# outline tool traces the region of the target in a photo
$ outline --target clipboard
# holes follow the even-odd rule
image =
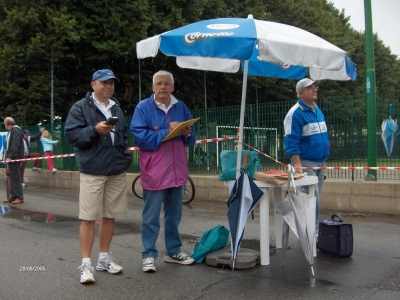
[[[186,126],[191,126],[199,120],[201,118],[195,118],[197,119],[193,119],[186,121],[182,122],[171,132],[161,141],[164,142],[170,139],[174,138],[180,134],[180,130],[183,128],[188,127]]]

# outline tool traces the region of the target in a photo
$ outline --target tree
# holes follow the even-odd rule
[[[230,74],[181,69],[175,64],[175,59],[161,54],[152,59],[137,60],[136,55],[136,43],[145,38],[204,19],[224,17],[247,17],[250,13],[257,19],[284,23],[302,28],[319,36],[347,51],[351,59],[356,62],[359,76],[356,81],[323,81],[319,96],[329,102],[336,96],[343,96],[342,102],[336,104],[346,107],[347,103],[345,96],[365,94],[365,35],[352,28],[344,11],[338,11],[330,1],[324,0],[146,0],[128,1],[104,0],[93,1],[85,0],[62,1],[58,0],[0,0],[0,111],[3,116],[12,115],[20,125],[32,125],[43,119],[50,119],[50,71],[53,64],[55,115],[59,115],[64,120],[72,104],[83,97],[90,89],[91,74],[98,69],[111,68],[121,81],[116,86],[115,95],[120,101],[126,116],[132,115],[137,102],[151,94],[152,74],[161,69],[172,71],[176,80],[175,95],[186,102],[191,109],[204,107],[204,100],[207,96],[207,107],[239,105],[241,100],[242,73]],[[248,77],[247,103],[277,102],[295,100],[295,85],[298,80],[286,80],[274,78]],[[400,60],[375,36],[377,92],[398,90],[400,75]],[[363,108],[362,97],[357,97],[357,107]]]
[[[49,114],[50,75],[51,59],[56,64],[64,57],[75,57],[69,51],[68,44],[78,42],[79,37],[74,20],[68,16],[66,7],[43,1],[7,1],[1,0],[0,5],[5,8],[0,13],[1,20],[0,25],[0,57],[1,61],[0,68],[0,90],[3,95],[1,106],[3,110],[2,115],[13,115],[20,124],[33,124]],[[56,83],[55,97],[63,93],[64,78],[60,78]],[[51,58],[51,47],[55,50]]]

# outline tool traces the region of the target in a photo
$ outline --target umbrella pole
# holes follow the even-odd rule
[[[238,136],[237,153],[236,175],[236,178],[238,178],[240,174],[241,166],[241,153],[243,148],[242,141],[243,143],[244,125],[244,117],[245,113],[246,95],[247,88],[248,66],[248,60],[244,61],[243,76],[242,97],[241,102],[240,119]]]
[[[285,266],[285,261],[287,248],[289,236],[289,225],[285,222],[287,221],[283,221],[283,223],[282,228],[283,226],[282,233],[282,250],[281,248],[282,254],[282,268],[286,267]]]
[[[316,287],[316,280],[314,271],[313,266],[314,265],[310,265],[312,274],[312,278],[310,280],[310,286],[312,287]]]

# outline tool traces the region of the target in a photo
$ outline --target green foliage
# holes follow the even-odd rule
[[[348,52],[352,60],[356,62],[359,76],[356,81],[341,82],[337,81],[323,81],[319,96],[329,104],[337,96],[365,95],[365,33],[355,31],[349,24],[350,17],[338,9],[328,0],[146,0],[128,1],[104,0],[93,1],[83,0],[62,1],[58,0],[0,0],[0,113],[3,118],[8,115],[13,116],[20,125],[32,125],[43,119],[49,119],[53,77],[54,114],[60,116],[64,122],[70,106],[90,91],[91,74],[97,69],[110,68],[121,81],[116,87],[115,95],[120,101],[126,115],[131,116],[137,102],[151,94],[152,74],[161,69],[169,70],[175,75],[175,96],[185,101],[191,109],[204,108],[206,99],[208,108],[241,104],[242,73],[230,74],[181,69],[176,66],[175,59],[161,54],[152,59],[136,60],[136,43],[145,38],[204,19],[224,17],[247,17],[250,13],[256,18],[293,25],[309,31],[329,41]],[[295,101],[295,80],[284,80],[273,78],[248,77],[247,103]],[[390,92],[398,90],[400,78],[400,59],[375,35],[375,59],[377,92]],[[365,98],[354,97],[354,110],[365,111]],[[336,99],[337,105],[344,110],[348,109],[348,101]],[[376,105],[388,105],[383,98]]]
[[[14,2],[0,1],[0,6],[5,8],[0,13],[0,38],[0,56],[1,60],[0,67],[0,91],[3,95],[1,102],[2,116],[11,115],[21,124],[33,124],[45,116],[49,115],[50,74],[51,62],[56,66],[66,58],[76,59],[70,51],[69,44],[79,42],[79,36],[76,31],[76,24],[71,16],[67,12],[67,8],[63,6],[54,7],[48,3],[48,5],[34,1],[18,1]],[[65,82],[61,76],[59,82],[56,76],[55,83],[54,97],[59,99],[64,91],[62,83]],[[60,103],[60,109],[66,105]]]

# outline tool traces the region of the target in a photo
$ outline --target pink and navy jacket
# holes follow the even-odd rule
[[[179,100],[169,109],[167,113],[157,107],[154,98],[154,93],[148,98],[143,100],[137,105],[132,118],[130,129],[133,135],[136,146],[140,148],[139,152],[140,156],[140,171],[142,187],[147,190],[155,191],[169,188],[182,186],[186,184],[188,180],[188,173],[187,156],[185,147],[194,145],[196,140],[194,126],[191,127],[191,136],[186,138],[180,135],[172,139],[162,142],[162,141],[169,133],[169,122],[181,122],[189,120],[193,118],[188,108],[183,102]]]

